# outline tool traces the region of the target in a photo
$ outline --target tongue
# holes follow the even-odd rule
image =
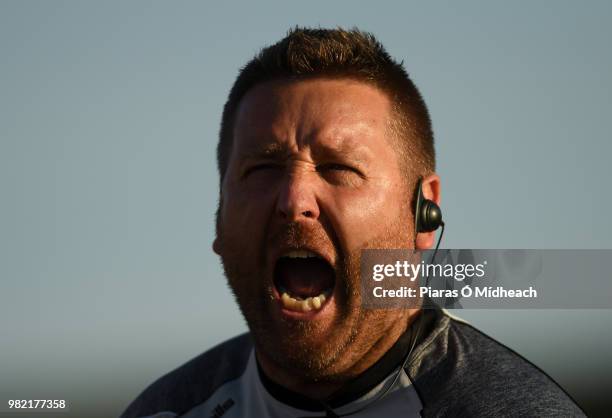
[[[283,289],[288,292],[291,296],[305,298],[317,296],[334,285],[334,273],[328,263],[321,259],[315,258],[281,258],[278,262],[276,268],[276,285],[282,290]]]

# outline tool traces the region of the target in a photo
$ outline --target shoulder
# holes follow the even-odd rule
[[[524,416],[541,417],[558,416],[584,416],[584,413],[564,390],[545,373],[536,366],[509,348],[493,339],[469,324],[441,313],[443,326],[425,350],[438,359],[424,359],[422,368],[415,382],[415,386],[424,399],[425,412],[424,416]]]
[[[241,376],[246,367],[253,346],[249,333],[228,340],[207,351],[160,378],[143,391],[128,407],[120,418],[127,418],[149,416],[165,411],[169,411],[180,414],[205,401],[222,385]]]

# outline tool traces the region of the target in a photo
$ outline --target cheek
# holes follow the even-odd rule
[[[274,192],[272,188],[250,189],[245,189],[231,185],[227,185],[225,191],[223,204],[221,210],[221,225],[224,238],[235,240],[237,244],[241,243],[246,247],[250,242],[260,247],[262,238],[270,216],[271,211],[274,206]]]
[[[353,190],[336,194],[334,201],[336,208],[336,227],[340,239],[344,241],[346,248],[351,250],[368,247],[368,243],[373,243],[382,239],[389,238],[398,239],[403,242],[402,236],[407,234],[409,225],[404,225],[408,219],[403,219],[406,215],[402,210],[405,206],[404,200],[410,198],[401,194],[400,188],[393,184],[380,183],[375,185],[368,186],[368,190]]]

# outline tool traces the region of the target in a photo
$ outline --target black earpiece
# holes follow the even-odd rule
[[[422,180],[420,179],[418,183],[417,192],[415,214],[415,231],[418,233],[436,231],[443,223],[441,210],[437,204],[431,200],[424,198],[422,191]]]

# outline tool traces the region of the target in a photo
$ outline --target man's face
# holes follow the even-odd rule
[[[359,256],[363,248],[411,248],[413,227],[410,212],[410,195],[398,164],[394,142],[390,136],[391,103],[383,92],[364,83],[347,79],[312,79],[299,81],[277,81],[260,84],[249,91],[239,104],[235,120],[233,148],[222,186],[216,251],[221,255],[228,280],[251,330],[258,353],[279,366],[313,380],[330,381],[343,377],[403,314],[399,311],[362,309],[360,305]]]

